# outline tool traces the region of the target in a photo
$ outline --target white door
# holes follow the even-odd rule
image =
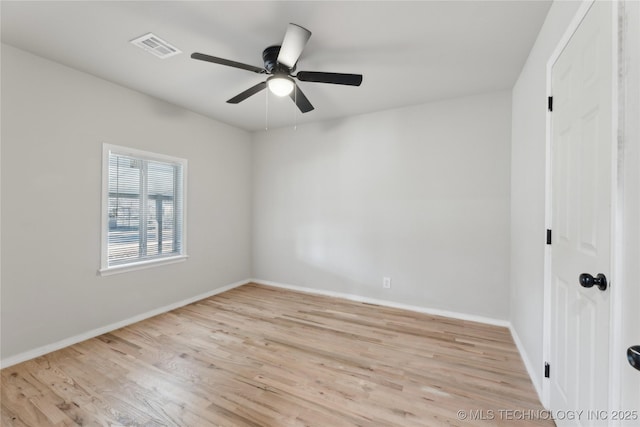
[[[552,211],[551,288],[550,409],[556,413],[556,422],[559,426],[568,425],[590,426],[607,424],[597,421],[598,410],[608,410],[609,363],[609,331],[610,291],[594,286],[587,288],[580,285],[579,276],[583,273],[610,276],[611,207],[612,111],[612,66],[611,3],[595,1],[553,67],[551,76],[553,101],[551,117]]]

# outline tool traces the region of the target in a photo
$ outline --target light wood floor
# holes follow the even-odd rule
[[[530,420],[542,409],[508,329],[250,284],[6,369],[1,370],[1,426],[231,426],[437,426],[441,425],[520,426],[554,424]],[[475,421],[459,419],[460,409]],[[530,421],[513,421],[524,416]]]

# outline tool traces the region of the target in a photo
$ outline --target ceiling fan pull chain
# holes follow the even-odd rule
[[[294,131],[297,130],[297,97],[298,89],[296,84],[294,87],[294,103],[295,105],[293,109],[294,115]]]
[[[268,103],[269,95],[269,90],[265,91],[266,95],[266,99],[265,116],[265,130],[268,130],[268,113],[269,101]]]

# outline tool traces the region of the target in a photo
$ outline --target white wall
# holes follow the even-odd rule
[[[581,3],[560,1],[553,3],[525,65],[513,89],[512,108],[511,187],[511,267],[510,318],[513,328],[520,340],[524,358],[530,362],[534,383],[539,391],[543,373],[543,307],[545,226],[545,152],[547,97],[546,88],[546,63]]]
[[[510,92],[499,92],[358,116],[341,120],[266,131],[254,134],[253,181],[253,275],[258,279],[385,300],[398,303],[500,319],[508,319],[509,235],[509,175],[511,112]],[[392,290],[382,289],[382,276],[392,276]]]
[[[2,44],[2,228],[2,359],[140,314],[250,277],[250,178],[251,140],[247,133],[119,86]],[[188,159],[188,260],[182,263],[105,277],[96,274],[100,264],[101,155],[103,142],[127,146]]]

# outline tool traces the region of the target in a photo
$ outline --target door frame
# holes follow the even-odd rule
[[[618,1],[613,1],[611,13],[612,27],[612,50],[614,57],[612,64],[612,102],[611,191],[611,269],[609,282],[613,284],[610,288],[610,305],[609,380],[609,399],[608,406],[610,410],[620,407],[621,361],[617,360],[614,349],[623,345],[619,326],[622,322],[623,287],[616,284],[622,280],[622,258],[618,255],[621,251],[622,240],[621,201],[619,195],[622,183],[618,176],[619,169],[618,164],[622,159],[618,147],[618,54],[619,12]],[[592,6],[597,0],[583,0],[574,16],[547,62],[546,71],[546,95],[552,97],[551,79],[553,66],[556,62]],[[544,254],[544,301],[543,324],[543,361],[549,361],[551,353],[551,321],[552,317],[551,302],[552,285],[551,274],[551,245],[545,245]],[[547,111],[546,117],[545,166],[545,229],[552,229],[552,196],[551,151],[552,130],[551,125],[551,112]],[[550,381],[546,378],[542,378],[542,403],[546,408],[550,408]],[[553,366],[551,366],[551,375],[554,375]],[[540,230],[541,240],[544,231]]]
[[[629,326],[637,324],[637,308],[640,301],[640,289],[633,279],[640,276],[640,267],[637,261],[640,255],[640,124],[637,119],[640,115],[640,2],[621,1],[619,7],[620,35],[619,39],[620,47],[619,108],[619,137],[622,144],[619,175],[622,182],[619,188],[619,209],[626,228],[618,259],[624,280],[622,284],[624,297],[620,328],[622,350],[628,346],[640,344],[640,331]],[[623,360],[620,370],[620,388],[614,391],[618,395],[621,406],[613,409],[623,409],[640,410],[640,389],[628,384],[630,372],[635,380],[640,379],[637,372],[631,369]],[[624,391],[633,393],[629,396],[621,395]]]

